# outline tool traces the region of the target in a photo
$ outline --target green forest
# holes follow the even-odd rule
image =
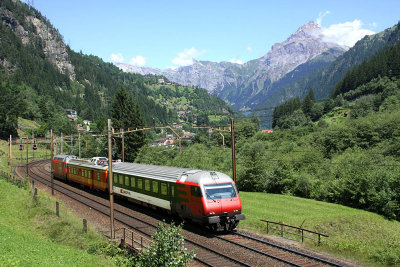
[[[323,101],[316,101],[311,88],[303,100],[297,97],[286,102],[276,108],[273,113],[273,132],[269,134],[260,132],[257,118],[253,117],[236,123],[235,129],[237,156],[237,185],[240,190],[292,195],[335,203],[378,213],[390,219],[400,220],[400,100],[400,74],[397,68],[400,51],[397,45],[383,50],[368,61],[349,71],[339,83],[331,97]],[[227,150],[222,150],[222,139],[216,131],[210,134],[204,132],[195,137],[192,143],[181,152],[156,148],[143,147],[135,162],[215,170],[232,174],[230,136],[225,134]],[[385,71],[373,71],[382,69],[376,65],[386,66]],[[362,78],[356,78],[362,72]]]

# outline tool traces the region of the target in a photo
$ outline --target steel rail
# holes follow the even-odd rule
[[[255,241],[286,251],[297,255],[311,259],[322,263],[327,265],[339,267],[340,267],[344,266],[339,264],[317,257],[301,252],[288,248],[275,244],[274,243],[259,239],[245,234],[236,232],[231,232],[231,234],[236,235]],[[230,242],[227,240],[226,240],[226,241]]]

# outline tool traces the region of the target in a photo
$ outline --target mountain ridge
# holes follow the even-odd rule
[[[348,48],[337,44],[325,41],[320,26],[316,23],[311,21],[301,27],[284,41],[273,45],[270,51],[260,58],[252,60],[242,64],[227,62],[200,61],[194,60],[192,65],[180,67],[176,69],[168,69],[164,70],[141,67],[130,66],[127,64],[115,64],[124,71],[149,74],[163,75],[172,81],[186,85],[193,85],[207,89],[210,93],[218,96],[237,109],[256,106],[252,100],[258,96],[263,98],[268,95],[268,91],[273,87],[273,84],[295,69],[299,66],[311,60],[329,50],[334,49],[336,57],[342,53]],[[323,60],[320,62],[327,62],[327,60]]]

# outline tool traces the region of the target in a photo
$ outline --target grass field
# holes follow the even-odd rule
[[[377,214],[372,213],[339,205],[312,200],[289,196],[261,193],[256,193],[240,192],[243,208],[243,212],[246,216],[246,220],[240,222],[240,228],[254,231],[265,234],[266,232],[266,223],[259,220],[263,219],[283,223],[290,225],[299,226],[303,223],[303,228],[308,229],[329,235],[329,238],[322,238],[323,242],[321,246],[318,246],[312,241],[305,242],[305,246],[314,250],[327,252],[331,254],[354,260],[360,263],[379,266],[386,265],[400,265],[400,222],[396,221],[390,221]]]
[[[90,231],[83,233],[81,222],[72,215],[63,210],[62,217],[57,217],[54,210],[55,202],[47,197],[39,195],[38,203],[33,203],[28,190],[19,188],[7,182],[0,178],[0,266],[113,266],[113,261],[109,258],[102,256],[89,254],[85,251],[92,244],[104,243],[105,241],[100,235]]]

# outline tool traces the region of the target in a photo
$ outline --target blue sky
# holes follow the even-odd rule
[[[350,45],[367,33],[376,33],[394,25],[400,20],[400,0],[345,0],[326,1],[296,0],[261,1],[245,0],[182,1],[96,0],[33,0],[33,6],[41,12],[56,27],[73,50],[98,56],[108,62],[118,61],[136,65],[160,68],[175,67],[190,64],[193,58],[199,60],[245,62],[262,56],[268,52],[274,43],[282,42],[303,25],[312,20],[320,22],[324,32],[334,41]]]

